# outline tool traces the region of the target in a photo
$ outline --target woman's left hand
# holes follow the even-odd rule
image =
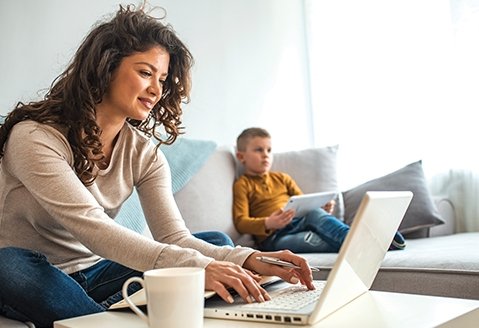
[[[233,298],[230,292],[229,288],[234,289],[246,302],[250,303],[254,301],[263,302],[270,299],[268,294],[259,284],[261,277],[251,271],[231,262],[223,261],[212,261],[205,269],[205,286],[206,290],[213,290],[222,298],[229,303],[233,303]]]
[[[271,252],[256,252],[250,255],[243,264],[243,267],[259,274],[270,276],[277,276],[286,281],[294,284],[300,282],[311,290],[315,289],[312,283],[313,279],[311,270],[306,259],[287,250]],[[300,269],[289,268],[262,262],[256,258],[262,256],[274,257],[284,261],[286,261],[300,267]]]

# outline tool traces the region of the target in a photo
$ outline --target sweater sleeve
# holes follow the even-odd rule
[[[284,183],[288,191],[289,196],[300,195],[304,193],[302,191],[295,181],[291,176],[285,173],[282,173]]]
[[[169,244],[177,245],[185,249],[184,254],[180,254],[171,249],[165,249],[158,259],[158,263],[165,263],[174,264],[181,262],[196,266],[205,266],[213,259],[230,261],[235,263],[241,265],[254,250],[249,248],[238,247],[234,248],[230,247],[219,247],[212,245],[194,237],[187,228],[174,199],[171,186],[171,175],[168,163],[162,152],[158,151],[155,155],[155,160],[149,162],[142,170],[144,173],[137,185],[138,192],[143,209],[150,229],[155,240]],[[152,148],[151,151],[157,151]]]
[[[30,237],[36,239],[40,249],[55,256],[62,252],[63,261],[72,261],[80,248],[84,247],[95,254],[140,271],[161,267],[176,266],[206,266],[213,259],[192,248],[186,248],[167,243],[175,238],[171,238],[185,233],[184,228],[178,232],[178,212],[171,216],[161,208],[175,208],[162,205],[159,212],[166,224],[164,236],[171,236],[164,238],[162,243],[148,238],[121,226],[109,217],[88,188],[83,185],[72,168],[73,158],[68,142],[63,135],[53,128],[42,124],[21,122],[17,124],[11,131],[3,160],[6,168],[19,182],[48,214],[49,219],[33,216],[30,223],[39,234]],[[163,204],[172,201],[170,197],[163,198],[164,194],[158,194],[154,200]],[[236,254],[239,262],[252,252],[238,250]],[[152,217],[152,206],[148,204],[148,217]],[[174,223],[168,223],[168,219],[175,219]],[[142,198],[142,203],[149,201]]]
[[[4,158],[6,167],[9,171],[29,192],[36,201],[49,215],[50,219],[35,217],[30,218],[30,223],[39,232],[40,236],[30,236],[38,239],[40,244],[44,240],[48,240],[48,245],[55,248],[46,250],[47,253],[53,253],[66,252],[62,257],[66,260],[75,253],[75,248],[84,246],[93,253],[120,263],[138,270],[152,269],[164,247],[115,223],[104,211],[90,192],[77,177],[72,167],[73,160],[67,140],[54,128],[35,123],[20,123],[11,130]]]
[[[238,232],[245,234],[251,234],[261,238],[263,238],[271,234],[272,230],[266,230],[265,225],[266,217],[250,217],[249,198],[250,189],[249,191],[247,180],[241,177],[234,182],[233,193],[234,198],[233,209],[233,214],[234,224]]]

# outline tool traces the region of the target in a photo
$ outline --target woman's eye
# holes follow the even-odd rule
[[[141,71],[140,74],[146,77],[151,77],[152,75],[152,73],[148,71]]]

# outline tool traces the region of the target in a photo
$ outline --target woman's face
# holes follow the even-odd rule
[[[170,57],[168,52],[161,46],[156,46],[147,51],[136,53],[122,59],[121,63],[113,75],[109,87],[97,109],[97,113],[112,122],[117,118],[123,121],[128,118],[142,121],[147,118],[149,113],[161,98],[163,90],[163,84],[168,74],[168,69]]]

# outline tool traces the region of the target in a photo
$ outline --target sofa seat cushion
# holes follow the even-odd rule
[[[408,240],[406,249],[401,251],[388,251],[382,263],[380,271],[373,284],[372,289],[399,292],[423,294],[440,296],[479,299],[479,252],[475,251],[479,248],[479,233],[472,232],[429,238],[425,238]],[[326,279],[336,259],[337,254],[301,254],[309,261],[310,265],[317,266],[323,269],[315,275],[315,279]]]
[[[479,249],[479,233],[459,233],[459,234],[437,237],[408,240],[405,252],[398,251],[396,252],[388,252],[383,262],[383,267],[406,267],[432,269],[461,270],[466,270],[479,272],[479,252],[476,251]]]
[[[427,269],[462,270],[479,272],[479,252],[475,251],[479,248],[479,233],[473,232],[469,233],[460,233],[452,235],[428,238],[424,238],[407,240],[407,248],[401,251],[388,251],[381,265],[382,268],[404,268]],[[316,253],[312,254],[301,254],[307,258],[311,265],[327,269],[332,268],[337,257],[337,253],[331,253],[319,254]]]
[[[3,328],[25,328],[29,327],[28,325],[22,322],[14,320],[12,320],[0,315],[0,327]]]

